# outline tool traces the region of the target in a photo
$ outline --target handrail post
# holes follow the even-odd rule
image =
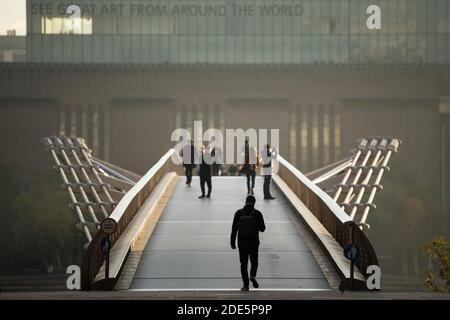
[[[354,287],[354,272],[355,260],[353,256],[352,259],[350,261],[350,290],[353,291]],[[353,248],[355,244],[355,226],[352,222],[350,225],[350,242]]]
[[[110,256],[109,249],[108,251],[105,258],[105,273],[106,287],[106,291],[108,291],[110,290],[109,269]],[[109,234],[107,237],[109,241]]]

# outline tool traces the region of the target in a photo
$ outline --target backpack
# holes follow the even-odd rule
[[[240,237],[249,238],[253,238],[257,236],[259,229],[258,231],[257,219],[253,211],[249,213],[244,213],[240,218],[238,228],[239,235]]]

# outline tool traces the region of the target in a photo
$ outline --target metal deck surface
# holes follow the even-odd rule
[[[185,187],[185,177],[179,177],[172,194],[145,248],[130,288],[132,290],[180,289],[236,289],[242,287],[238,250],[230,249],[229,242],[232,222],[235,211],[243,206],[246,195],[246,177],[213,177],[212,199],[198,199],[200,189],[198,177],[193,177],[192,188]],[[263,201],[262,177],[257,177],[255,186],[256,208],[262,212],[266,223],[266,231],[260,234],[259,268],[257,277],[261,289],[285,289],[326,290],[331,288],[314,257],[290,219],[286,211],[291,209],[282,203],[283,198],[272,185],[272,193],[277,200]]]

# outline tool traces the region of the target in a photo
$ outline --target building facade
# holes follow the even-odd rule
[[[23,36],[15,36],[15,32],[10,32],[10,34],[6,36],[0,36],[0,62],[10,63],[15,62],[25,62],[26,58],[26,38]]]
[[[340,64],[365,63],[428,63],[435,64],[450,63],[450,0],[228,0],[129,0],[125,1],[85,0],[72,1],[50,0],[27,0],[27,34],[28,60],[34,62],[91,63],[117,63],[186,64],[199,63],[222,64],[309,64],[313,63]],[[380,29],[372,30],[367,27],[368,7],[376,4],[380,10]],[[78,8],[67,9],[76,2]]]
[[[448,108],[450,66],[431,67],[379,66],[330,67],[322,66],[272,67],[228,66],[188,66],[173,68],[169,66],[128,66],[53,64],[0,64],[0,101],[2,113],[1,136],[5,144],[30,143],[37,154],[41,148],[38,137],[48,134],[76,135],[84,137],[97,156],[143,174],[174,142],[170,141],[171,132],[176,128],[186,128],[192,130],[194,121],[203,121],[203,128],[280,129],[280,152],[305,172],[313,170],[344,157],[354,146],[356,140],[362,136],[381,135],[396,136],[404,141],[400,155],[409,159],[406,163],[417,176],[418,181],[450,181],[440,173],[448,175],[448,151],[441,154],[441,150],[448,150]],[[20,170],[25,170],[29,159],[23,158],[15,164],[16,154],[6,154],[2,156],[3,165],[14,166],[23,161]],[[25,137],[16,141],[7,133],[16,130]]]
[[[407,0],[369,1],[362,0],[196,1],[183,0],[151,1],[76,1],[78,7],[67,10],[74,2],[58,0],[28,0],[27,5],[27,64],[0,64],[1,143],[19,151],[2,155],[0,166],[15,167],[20,173],[48,166],[38,138],[53,134],[77,135],[85,138],[97,156],[142,174],[171,146],[170,135],[174,128],[192,129],[195,120],[202,120],[204,128],[280,129],[280,152],[303,171],[308,172],[344,157],[360,136],[391,135],[404,140],[398,159],[407,159],[404,169],[415,173],[414,178],[420,184],[426,181],[439,185],[443,205],[448,206],[450,173],[449,117],[450,77],[450,0]],[[381,10],[381,30],[367,29],[367,7],[375,3]],[[42,156],[31,160],[25,156],[30,148]],[[18,132],[20,139],[11,139],[10,132]]]

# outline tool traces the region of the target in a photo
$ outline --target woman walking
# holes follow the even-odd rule
[[[255,147],[250,147],[248,152],[249,152],[248,158],[246,157],[248,160],[243,166],[241,170],[242,173],[246,175],[247,181],[247,194],[250,195],[254,195],[254,188],[256,175],[256,171],[258,167],[259,163],[259,160],[258,153]]]

